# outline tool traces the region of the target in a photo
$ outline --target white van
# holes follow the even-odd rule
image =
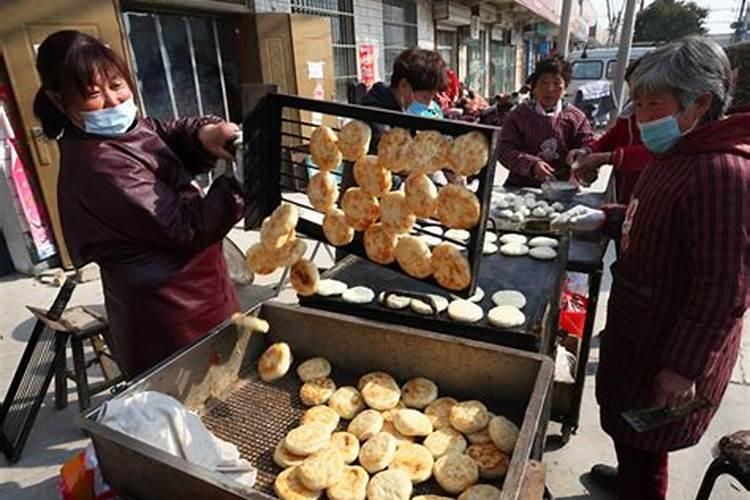
[[[607,94],[611,91],[610,87],[613,81],[614,73],[617,61],[618,47],[608,48],[586,49],[582,51],[575,51],[571,52],[568,59],[572,65],[572,78],[567,90],[567,95],[569,102],[575,102],[582,97],[576,95],[583,85],[588,92]],[[630,53],[630,61],[636,60],[654,47],[632,47]],[[599,95],[585,95],[582,100],[603,97]]]

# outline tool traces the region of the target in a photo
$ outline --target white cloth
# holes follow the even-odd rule
[[[578,90],[582,95],[584,101],[603,98],[611,93],[611,82],[604,80],[588,82],[580,86]]]
[[[190,411],[175,399],[170,396],[154,391],[145,391],[106,402],[99,415],[98,422],[104,425],[189,462],[216,472],[224,473],[242,485],[252,487],[255,483],[257,471],[248,461],[241,458],[236,445],[216,437],[208,431],[196,413]]]

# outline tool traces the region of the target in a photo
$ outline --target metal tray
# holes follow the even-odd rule
[[[271,330],[267,335],[241,333],[230,323],[136,380],[120,396],[146,390],[154,390],[169,394],[200,414],[207,425],[218,435],[235,443],[243,455],[259,469],[257,490],[245,491],[218,475],[96,423],[97,409],[78,417],[78,423],[92,438],[104,477],[120,494],[142,499],[185,498],[235,499],[240,498],[272,498],[274,477],[281,470],[272,463],[273,447],[296,424],[303,411],[297,396],[299,385],[293,372],[277,383],[267,384],[259,381],[254,370],[257,359],[269,343],[283,341],[289,343],[297,361],[324,355],[337,370],[338,384],[345,383],[369,371],[382,370],[389,372],[401,382],[418,375],[433,378],[444,395],[485,401],[491,409],[508,416],[520,426],[521,431],[503,486],[503,500],[518,499],[529,458],[540,458],[549,414],[549,393],[554,370],[553,363],[544,356],[456,338],[419,330],[363,320],[330,312],[267,303],[259,314],[270,322]],[[419,491],[437,491],[436,484],[421,485]]]
[[[466,288],[455,293],[466,298],[474,293],[482,253],[484,234],[482,228],[486,227],[497,160],[499,128],[459,121],[432,119],[370,107],[323,101],[270,92],[244,121],[243,136],[247,139],[245,144],[244,169],[246,206],[245,227],[251,229],[259,227],[263,217],[268,216],[282,201],[300,206],[300,217],[296,230],[320,241],[327,241],[322,229],[323,214],[313,209],[306,195],[306,189],[310,175],[320,169],[315,164],[307,161],[310,135],[317,126],[323,124],[333,125],[349,118],[406,129],[412,132],[431,130],[453,137],[477,131],[487,139],[489,146],[488,162],[479,173],[470,177],[468,181],[478,180],[476,195],[481,207],[479,221],[469,232],[471,236],[466,243],[437,236],[465,249],[471,269],[471,284]],[[363,233],[358,231],[350,244],[340,247],[341,250],[367,258],[364,246]],[[341,162],[341,171],[335,170],[330,173],[340,178],[340,197],[345,193],[351,172],[351,163]],[[420,225],[441,225],[440,221],[432,219],[419,219]],[[404,273],[396,263],[384,267]],[[433,277],[427,277],[424,282],[437,285]],[[405,180],[407,175],[393,172],[394,176]],[[302,118],[309,115],[318,119],[310,118],[315,124]]]
[[[484,290],[485,296],[479,304],[483,308],[485,315],[481,321],[471,324],[459,323],[450,319],[446,312],[435,316],[420,315],[409,308],[398,310],[391,309],[380,304],[377,298],[381,291],[404,290],[425,294],[429,293],[442,295],[450,300],[450,295],[443,290],[352,256],[346,258],[325,273],[325,277],[340,280],[351,286],[367,286],[376,291],[376,299],[368,304],[353,304],[344,302],[340,297],[325,297],[317,295],[300,298],[300,303],[304,305],[417,328],[423,328],[448,334],[536,352],[550,353],[558,314],[560,294],[567,262],[568,239],[561,237],[557,259],[549,261],[541,261],[526,257],[510,257],[497,253],[482,257],[477,285]],[[489,324],[486,314],[494,306],[491,294],[500,289],[513,289],[523,292],[527,299],[527,305],[522,309],[527,318],[525,324],[514,328],[500,329]]]

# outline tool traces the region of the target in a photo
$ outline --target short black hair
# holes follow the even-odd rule
[[[540,60],[535,67],[535,71],[529,76],[529,83],[533,89],[544,74],[550,74],[562,77],[565,82],[566,86],[570,83],[572,76],[572,65],[562,57],[557,55]]]
[[[400,53],[394,62],[391,78],[391,87],[396,87],[404,77],[414,90],[443,91],[448,88],[449,82],[446,63],[438,52],[417,48],[409,48]]]

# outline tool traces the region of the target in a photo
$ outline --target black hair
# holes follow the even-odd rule
[[[34,99],[33,108],[35,114],[40,121],[45,135],[51,138],[57,138],[70,123],[68,117],[51,100],[46,92],[53,92],[60,95],[64,103],[75,93],[82,97],[86,97],[88,88],[92,85],[97,74],[102,72],[107,76],[117,75],[125,79],[131,89],[134,89],[132,78],[126,64],[119,55],[99,40],[89,35],[73,30],[62,30],[49,35],[38,48],[36,68],[41,80],[41,86]]]
[[[391,78],[391,87],[395,88],[404,78],[414,90],[443,91],[449,87],[449,81],[446,63],[438,52],[417,48],[410,48],[401,52],[394,62]]]
[[[559,55],[555,55],[541,60],[535,65],[535,71],[528,77],[528,82],[532,89],[534,88],[543,75],[550,74],[562,77],[567,87],[572,77],[572,68],[571,64]]]

